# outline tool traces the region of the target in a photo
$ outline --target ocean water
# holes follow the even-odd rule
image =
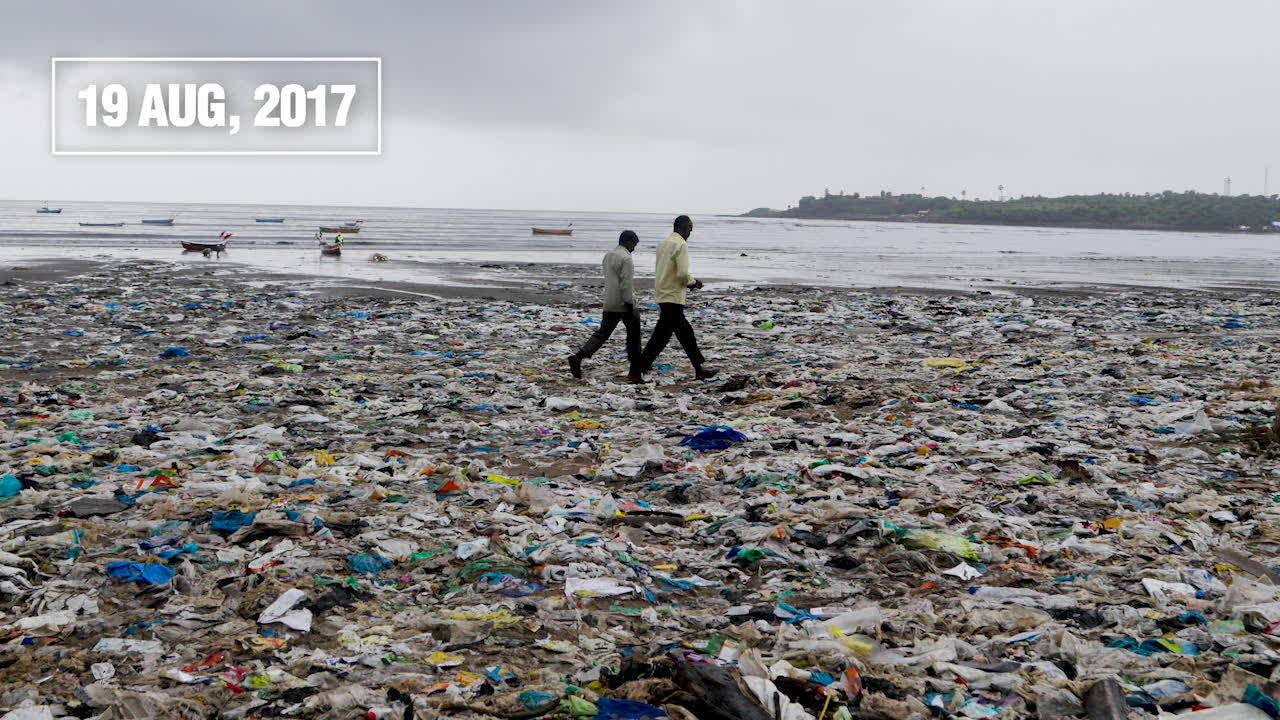
[[[213,262],[240,263],[265,270],[353,279],[445,283],[455,281],[456,269],[432,268],[433,263],[470,263],[476,267],[467,278],[511,279],[509,272],[481,265],[506,262],[595,265],[624,229],[636,230],[641,239],[636,268],[641,275],[652,273],[653,248],[670,230],[673,214],[269,205],[50,202],[62,214],[36,214],[40,201],[0,201],[0,265],[45,257],[111,257],[210,262],[198,254],[181,252],[180,240],[213,240],[222,232],[232,232],[228,253]],[[739,218],[695,214],[690,249],[694,273],[722,284],[806,284],[863,287],[893,286],[999,290],[1008,286],[1137,285],[1180,288],[1272,287],[1280,270],[1280,234],[1162,232]],[[361,233],[349,236],[341,259],[321,257],[314,238],[317,227],[355,219],[365,221]],[[575,233],[568,237],[532,235],[531,227],[563,228],[571,222]],[[80,228],[78,222],[125,222],[121,228]],[[147,226],[142,218],[176,217],[174,226]],[[283,224],[256,223],[254,217],[285,217]],[[369,263],[372,253],[387,255],[389,263]]]

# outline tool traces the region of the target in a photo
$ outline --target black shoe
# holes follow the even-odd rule
[[[571,374],[577,379],[582,379],[583,375],[582,373],[581,360],[577,355],[573,355],[568,358],[569,367]]]
[[[709,380],[715,378],[718,374],[718,370],[710,369],[698,368],[695,373],[695,380]]]

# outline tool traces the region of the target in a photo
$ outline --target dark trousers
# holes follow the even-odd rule
[[[624,325],[626,332],[626,348],[632,372],[638,368],[641,355],[640,345],[641,337],[641,327],[638,313],[632,313],[621,311],[605,311],[599,327],[588,339],[576,354],[580,359],[587,359],[593,356],[611,336],[620,322]]]
[[[695,369],[701,368],[705,360],[698,347],[693,328],[684,316],[685,305],[671,303],[661,303],[659,317],[642,354],[641,370],[647,372],[674,335],[684,350]]]

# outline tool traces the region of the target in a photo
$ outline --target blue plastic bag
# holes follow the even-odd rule
[[[360,573],[369,574],[379,573],[392,567],[394,563],[389,559],[376,554],[362,553],[349,558],[348,563],[352,570]]]
[[[252,524],[256,518],[256,513],[243,513],[239,511],[233,510],[215,513],[211,521],[212,529],[219,532],[233,533],[243,527]]]
[[[18,495],[22,489],[21,481],[15,476],[11,474],[5,474],[0,479],[0,497],[8,497]]]
[[[146,564],[124,561],[117,561],[109,564],[107,568],[108,575],[119,579],[124,582],[137,582],[144,585],[157,585],[166,583],[174,577],[174,571],[164,565],[152,564]]]
[[[593,720],[640,720],[665,718],[669,715],[665,710],[642,702],[605,698],[600,698],[598,705],[599,712]]]
[[[678,445],[702,451],[726,449],[737,443],[742,442],[748,439],[744,434],[726,426],[721,425],[703,429],[696,434],[682,440]]]
[[[555,699],[555,696],[544,692],[534,691],[526,691],[519,694],[518,700],[526,710],[534,710],[543,706]]]
[[[191,353],[180,347],[170,347],[161,353],[159,357],[166,358],[189,357]]]

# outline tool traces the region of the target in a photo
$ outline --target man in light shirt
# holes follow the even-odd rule
[[[659,318],[642,354],[640,372],[648,372],[674,334],[685,351],[695,371],[695,379],[702,380],[714,378],[718,372],[704,367],[705,359],[699,350],[694,332],[684,314],[688,289],[702,289],[703,283],[690,274],[687,241],[694,227],[688,215],[681,215],[674,220],[674,232],[659,244],[655,270],[655,295],[660,308]]]
[[[583,378],[581,362],[593,356],[611,336],[620,322],[626,327],[626,345],[630,366],[628,381],[642,382],[639,372],[641,331],[639,314],[635,304],[634,289],[634,264],[632,254],[638,243],[638,236],[631,229],[620,233],[617,247],[603,257],[602,264],[604,278],[603,317],[599,327],[579,350],[568,358],[570,370],[575,378]]]

